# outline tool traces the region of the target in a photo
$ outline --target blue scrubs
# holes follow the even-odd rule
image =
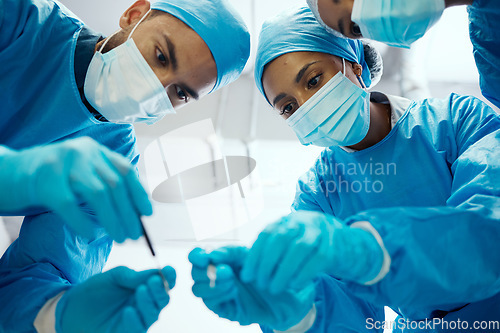
[[[0,0],[0,144],[15,149],[19,149],[84,136],[90,137],[130,159],[135,164],[138,158],[133,127],[129,125],[120,125],[99,121],[85,105],[81,95],[85,74],[99,36],[88,30],[80,20],[60,4],[49,0]],[[12,212],[0,211],[0,215],[16,214],[26,216],[19,237],[0,260],[0,332],[34,332],[33,322],[40,308],[51,298],[74,283],[78,283],[101,271],[110,252],[112,242],[102,229],[96,226],[94,238],[86,239],[75,235],[58,216],[40,209]]]
[[[381,236],[392,260],[390,272],[379,282],[370,287],[347,282],[351,293],[368,302],[377,305],[388,305],[408,320],[423,320],[431,318],[458,318],[471,324],[480,319],[500,320],[500,306],[491,306],[500,302],[500,116],[484,103],[474,97],[451,95],[446,99],[430,99],[412,103],[391,131],[382,141],[367,149],[350,153],[337,146],[324,150],[315,164],[299,181],[293,210],[314,210],[337,216],[349,224],[358,221],[369,221]],[[324,298],[335,304],[335,296],[328,289]]]
[[[468,6],[470,38],[474,48],[474,55],[477,67],[480,74],[480,85],[483,95],[500,109],[500,30],[498,26],[500,19],[500,2],[497,0],[474,0],[472,5]]]

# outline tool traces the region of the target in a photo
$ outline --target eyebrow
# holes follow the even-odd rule
[[[287,96],[285,93],[280,93],[278,96],[277,95],[273,101],[273,107],[281,100]]]
[[[178,67],[177,59],[176,57],[175,46],[170,39],[165,33],[164,36],[167,46],[169,54],[169,59],[173,67],[174,71],[176,71]]]
[[[174,70],[175,71],[177,70],[178,66],[178,64],[176,56],[175,45],[173,44],[171,39],[165,34],[162,36],[164,36],[167,46],[169,54],[169,59],[171,63]],[[183,83],[181,83],[177,85],[183,89],[196,100],[199,100],[199,94],[193,89],[187,85]]]
[[[316,63],[321,62],[319,61],[314,61],[310,63],[302,67],[302,68],[298,73],[295,79],[296,83],[299,83],[302,79],[305,74],[305,73],[310,66]],[[273,102],[273,106],[274,106],[280,101],[288,95],[284,93],[280,93],[274,98]]]
[[[343,19],[341,19],[343,18],[339,19],[338,24],[338,29],[341,34],[345,36],[345,32],[343,23]]]
[[[298,73],[295,79],[296,83],[299,83],[302,79],[305,73],[310,66],[320,61],[314,61],[304,66]]]
[[[185,84],[181,83],[180,82],[179,86],[183,89],[196,100],[199,100],[199,95],[196,91]]]

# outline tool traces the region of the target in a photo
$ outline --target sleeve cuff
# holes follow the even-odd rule
[[[64,294],[64,291],[63,291],[51,299],[46,302],[39,312],[35,320],[34,325],[37,333],[56,333],[56,319],[55,313],[57,305],[59,301]]]
[[[376,277],[369,281],[363,283],[366,285],[372,285],[377,283],[383,279],[388,273],[390,269],[391,263],[391,258],[388,252],[385,247],[383,240],[378,232],[369,222],[365,221],[352,223],[350,227],[361,229],[371,233],[374,237],[382,250],[383,254],[383,262],[380,270]]]
[[[304,333],[306,332],[313,326],[316,319],[317,312],[315,304],[313,304],[313,306],[306,316],[299,323],[285,331],[281,331],[273,330],[274,333]]]

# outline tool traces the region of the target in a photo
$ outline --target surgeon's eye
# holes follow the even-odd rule
[[[187,103],[189,98],[187,93],[181,88],[177,86],[176,87],[176,92],[177,96],[180,100],[184,100],[185,103]]]
[[[358,37],[361,38],[362,36],[361,31],[359,25],[355,24],[357,23],[352,23],[351,28],[351,32],[354,36],[358,38]]]
[[[167,63],[167,59],[162,52],[158,49],[157,48],[156,53],[157,57],[160,62],[164,65],[168,64]]]
[[[318,85],[319,82],[321,78],[322,74],[320,74],[314,77],[310,80],[308,82],[308,89],[311,89]]]
[[[295,107],[295,103],[289,103],[285,105],[281,108],[281,109],[279,113],[281,117],[282,116],[284,115],[288,118],[294,111]]]

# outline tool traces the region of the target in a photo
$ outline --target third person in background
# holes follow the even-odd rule
[[[365,38],[382,42],[392,46],[407,47],[420,38],[439,20],[445,8],[461,5],[468,5],[470,39],[474,48],[474,55],[480,76],[480,85],[483,95],[497,107],[500,108],[500,30],[497,25],[500,20],[500,2],[496,0],[352,0],[307,0],[307,1],[317,20],[330,32],[338,36],[343,36],[354,39]]]

